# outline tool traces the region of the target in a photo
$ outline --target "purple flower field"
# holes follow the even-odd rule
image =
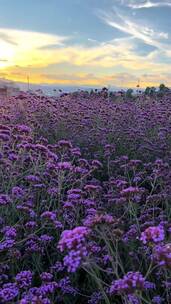
[[[29,93],[21,93],[19,96],[0,101],[0,303],[39,304],[147,304],[171,303],[171,127],[171,96],[167,94],[161,97],[141,95],[132,101],[122,98],[115,100],[107,98],[104,92],[90,94],[86,92],[80,92],[53,97],[39,96]]]

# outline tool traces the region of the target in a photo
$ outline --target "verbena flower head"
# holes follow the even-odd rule
[[[13,239],[7,239],[1,242],[0,243],[0,252],[3,251],[10,249],[15,245],[15,240]]]
[[[78,226],[80,227],[77,227],[72,230],[66,230],[62,232],[61,238],[59,242],[58,247],[61,250],[59,251],[63,251],[66,249],[80,249],[81,244],[85,242],[86,238],[90,232],[90,230],[86,227],[82,226]]]
[[[145,279],[141,273],[139,272],[129,272],[125,275],[124,275],[123,279],[119,279],[113,282],[110,288],[110,293],[113,294],[131,294],[135,292],[133,291],[139,290],[143,290],[145,286]]]
[[[17,284],[7,283],[9,284],[4,284],[2,288],[0,290],[0,302],[3,303],[8,303],[10,302],[15,303],[15,301],[19,293],[19,291],[16,285]]]
[[[165,234],[163,226],[158,225],[160,226],[149,227],[143,232],[141,234],[140,240],[144,243],[142,244],[146,244],[150,242],[158,243],[163,241],[165,237]]]
[[[29,182],[36,183],[40,181],[40,178],[38,176],[34,175],[29,175],[24,178]]]
[[[41,273],[40,277],[42,281],[47,282],[48,282],[52,281],[53,277],[54,276],[50,273],[45,272]]]
[[[102,294],[100,293],[102,292],[96,291],[98,292],[94,292],[91,296],[92,297],[88,300],[88,304],[100,304],[103,298]]]
[[[23,289],[27,288],[31,286],[32,280],[33,275],[31,271],[22,271],[16,275],[15,279],[18,287],[22,289]]]
[[[59,146],[62,147],[68,148],[72,148],[72,145],[70,141],[66,140],[60,140],[58,143]]]
[[[3,232],[6,239],[15,239],[17,234],[16,229],[14,227],[6,226],[2,229],[2,233]]]
[[[69,162],[58,162],[57,166],[58,170],[65,171],[72,171],[72,167],[73,168],[71,163]]]
[[[18,199],[19,199],[23,197],[25,193],[23,189],[20,187],[16,186],[12,188],[12,196]]]
[[[137,187],[129,186],[131,187],[126,188],[121,191],[121,195],[127,197],[131,197],[142,192],[142,189],[141,189]]]
[[[160,304],[164,303],[164,299],[160,296],[154,296],[152,299],[152,303],[155,304]]]
[[[157,245],[155,246],[153,251],[152,258],[158,265],[163,267],[170,268],[171,268],[171,243],[167,243],[169,244],[165,244]]]
[[[65,256],[63,261],[64,265],[65,266],[67,267],[67,271],[70,272],[76,272],[76,271],[79,267],[80,266],[82,261],[88,254],[87,248],[85,246],[81,246],[79,250],[72,250]]]
[[[67,268],[68,272],[75,272],[81,264],[82,260],[88,255],[88,253],[86,245],[86,237],[89,235],[90,231],[87,227],[82,226],[78,227],[77,227],[72,230],[67,230],[62,233],[61,238],[59,242],[58,247],[62,253],[65,249],[69,251],[67,255],[64,258],[64,264]]]
[[[0,206],[5,206],[10,204],[11,202],[11,200],[9,196],[5,194],[0,194]]]
[[[131,294],[129,294],[128,297],[128,303],[131,304],[140,304],[141,302],[140,298],[138,296]]]
[[[31,132],[31,128],[29,126],[23,125],[17,125],[16,128],[17,131],[21,133],[24,133],[29,134]]]

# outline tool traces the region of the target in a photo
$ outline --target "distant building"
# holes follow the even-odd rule
[[[20,90],[18,86],[12,81],[11,81],[4,79],[0,79],[0,98],[4,97],[8,97],[17,95],[18,94]]]

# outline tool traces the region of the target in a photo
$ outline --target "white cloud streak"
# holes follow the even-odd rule
[[[168,33],[162,32],[158,32],[148,27],[134,22],[130,20],[127,16],[123,15],[122,15],[115,9],[113,13],[109,13],[100,12],[99,16],[105,23],[114,28],[119,30],[124,33],[125,33],[134,38],[139,39],[144,42],[144,43],[152,46],[157,48],[158,49],[163,50],[168,47],[166,43],[163,43],[163,39],[167,41],[168,37]]]
[[[162,1],[158,2],[154,1],[149,1],[151,0],[146,1],[132,0],[134,1],[128,0],[126,1],[121,1],[122,4],[124,4],[129,7],[133,9],[146,9],[150,8],[165,7],[171,7],[171,1]]]

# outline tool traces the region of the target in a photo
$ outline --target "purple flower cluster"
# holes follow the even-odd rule
[[[165,267],[169,269],[171,268],[171,243],[166,243],[168,244],[162,244],[155,246],[152,257],[154,261],[160,265],[160,266]]]
[[[113,282],[110,288],[110,293],[113,294],[131,294],[135,292],[133,291],[139,290],[143,290],[145,287],[145,279],[141,273],[137,272],[128,272],[122,279],[116,280]]]
[[[64,265],[68,267],[67,268],[69,272],[75,272],[78,268],[80,265],[82,261],[88,254],[88,252],[86,246],[86,237],[89,235],[90,231],[87,227],[83,227],[79,226],[81,227],[77,227],[72,230],[67,230],[62,232],[61,238],[59,242],[58,247],[62,253],[65,249],[66,250],[70,252],[65,256],[64,261]]]
[[[164,228],[162,226],[159,226],[155,227],[151,227],[147,228],[143,233],[142,231],[140,239],[143,243],[144,244],[146,244],[150,242],[159,243],[163,241],[165,237],[165,235]]]
[[[11,283],[6,283],[8,284],[4,284],[2,288],[0,290],[0,299],[1,303],[5,303],[12,302],[13,302],[13,304],[16,299],[19,293],[19,291],[16,285],[17,284]]]
[[[5,206],[10,204],[11,202],[11,200],[9,196],[4,194],[0,194],[0,206]]]
[[[19,273],[18,273],[15,278],[17,285],[19,288],[24,289],[30,287],[32,282],[32,275],[31,271],[23,271]]]

